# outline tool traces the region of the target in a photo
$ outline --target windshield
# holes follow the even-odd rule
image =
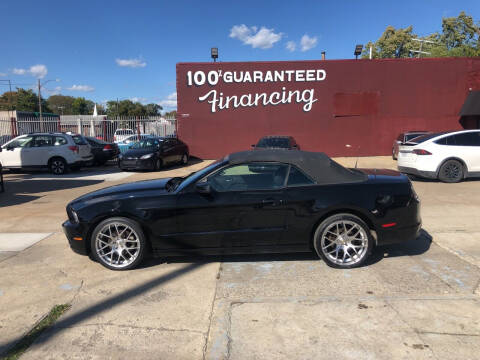
[[[144,139],[133,144],[130,148],[131,149],[143,149],[159,147],[160,145],[161,140],[154,138],[147,138],[149,139]]]
[[[288,138],[263,138],[257,143],[256,147],[262,147],[281,148],[289,148],[289,142]]]
[[[410,142],[418,144],[422,143],[435,137],[448,133],[449,132],[440,132],[438,133],[428,134],[416,137],[415,138],[410,140]]]
[[[194,172],[183,178],[183,179],[176,187],[180,192],[191,184],[199,180],[212,171],[224,165],[227,162],[222,159],[223,160],[218,160],[215,162],[196,172]]]

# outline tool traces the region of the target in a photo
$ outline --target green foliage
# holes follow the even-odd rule
[[[74,99],[72,103],[72,112],[70,112],[74,115],[92,115],[93,113],[94,105],[93,101],[84,99],[86,98],[80,97],[79,97]]]
[[[31,89],[26,90],[18,87],[16,91],[8,92],[3,93],[0,97],[0,110],[12,110],[32,112],[39,112],[38,95],[34,93]],[[42,97],[41,99],[43,112],[50,112],[50,109],[45,99]]]
[[[71,96],[57,95],[53,95],[48,98],[47,102],[49,107],[52,111],[53,113],[60,114],[73,114],[73,110],[72,108],[75,98]]]
[[[160,115],[160,111],[163,110],[161,106],[157,104],[150,104],[144,105],[138,102],[133,102],[130,100],[123,100],[119,101],[107,101],[107,108],[106,112],[109,117],[124,116],[136,116],[140,117],[151,116],[155,116]]]
[[[462,11],[458,17],[442,18],[442,32],[430,34],[422,39],[434,42],[432,43],[423,42],[422,50],[431,54],[421,54],[422,57],[426,56],[433,57],[467,57],[480,56],[480,26],[474,22],[473,18]],[[414,57],[419,55],[413,51],[420,50],[421,43],[417,41],[413,41],[414,38],[418,38],[413,31],[413,27],[401,28],[397,29],[388,25],[384,32],[378,40],[374,42],[368,42],[362,54],[362,58],[369,58],[370,45],[372,48],[372,58],[393,58],[397,57],[401,58]]]

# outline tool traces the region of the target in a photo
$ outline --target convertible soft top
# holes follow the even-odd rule
[[[246,151],[234,153],[226,156],[224,160],[231,164],[235,164],[247,162],[280,162],[294,165],[306,173],[319,184],[346,183],[365,181],[368,176],[360,171],[355,171],[345,168],[331,159],[324,153],[282,149],[269,149],[260,151]]]

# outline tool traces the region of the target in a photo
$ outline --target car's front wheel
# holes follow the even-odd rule
[[[460,182],[464,177],[463,165],[459,161],[455,160],[447,160],[440,168],[439,172],[438,177],[442,182],[453,183]]]
[[[105,267],[114,270],[128,270],[137,267],[142,261],[145,255],[147,243],[143,232],[138,223],[130,219],[121,217],[116,217],[102,221],[94,230],[91,237],[91,248],[93,256],[97,261]]]
[[[337,268],[352,268],[361,266],[367,259],[373,247],[373,240],[368,227],[363,220],[354,215],[344,213],[333,215],[324,220],[317,228],[314,235],[314,247],[317,253],[329,266]]]

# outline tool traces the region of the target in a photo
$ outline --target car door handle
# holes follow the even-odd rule
[[[262,200],[262,205],[265,206],[278,206],[284,203],[284,201],[282,200],[268,199],[264,199],[266,200]]]

